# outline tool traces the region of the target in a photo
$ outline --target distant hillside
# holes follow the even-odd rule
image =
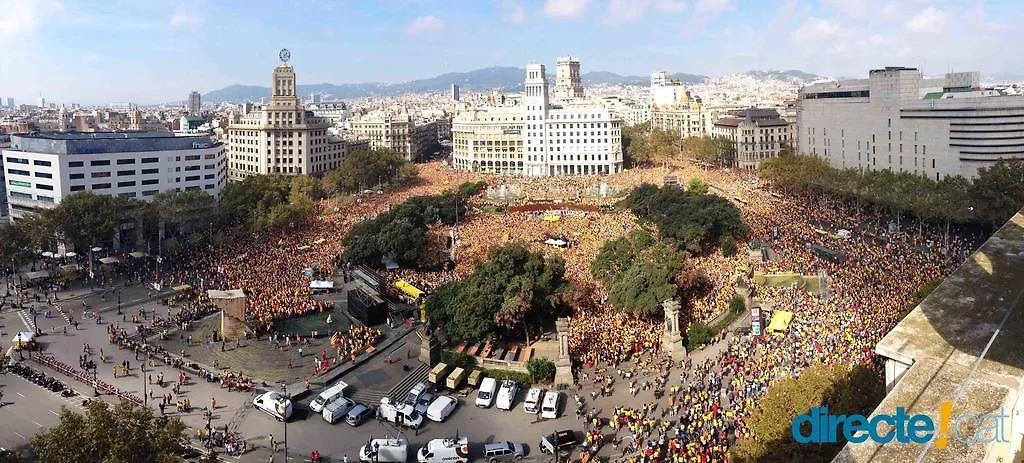
[[[773,70],[765,71],[752,70],[744,74],[761,79],[773,79],[800,84],[813,81],[822,77],[821,76],[797,70],[789,70],[783,71]]]
[[[380,96],[389,96],[412,93],[448,92],[452,84],[460,85],[460,89],[476,91],[494,89],[500,89],[511,92],[521,91],[525,73],[525,68],[496,66],[467,72],[446,73],[435,77],[394,84],[369,83],[336,85],[330,83],[299,85],[297,89],[300,97],[307,99],[311,93],[320,93],[327,99],[347,99]],[[270,97],[270,87],[239,85],[232,85],[221,89],[211,91],[202,95],[203,102],[215,103],[226,102],[239,103],[249,101],[257,102],[264,97]],[[610,72],[595,71],[582,74],[581,78],[585,84],[640,85],[648,85],[650,81],[649,77],[641,76],[624,76]],[[678,73],[672,77],[685,83],[702,83],[707,76]],[[553,85],[554,75],[552,71],[548,76]]]

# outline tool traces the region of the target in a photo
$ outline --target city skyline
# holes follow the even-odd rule
[[[42,94],[49,101],[90,104],[129,101],[143,104],[186,100],[191,89],[204,93],[234,84],[267,86],[267,68],[276,64],[279,48],[290,48],[300,83],[393,83],[494,66],[518,66],[533,62],[549,63],[558,55],[580,56],[584,71],[606,71],[643,76],[657,70],[717,75],[760,69],[794,69],[829,76],[862,76],[867,69],[893,65],[918,66],[927,74],[974,70],[986,75],[1024,72],[1024,58],[1003,52],[1024,43],[1024,32],[1011,27],[1024,19],[1011,2],[958,0],[930,1],[837,0],[757,2],[738,0],[502,0],[491,2],[405,0],[381,3],[332,3],[296,2],[285,5],[263,2],[89,4],[79,1],[40,0],[35,2],[1,1],[7,16],[0,20],[0,44],[10,51],[6,60],[16,71],[0,73],[0,95],[31,104]]]

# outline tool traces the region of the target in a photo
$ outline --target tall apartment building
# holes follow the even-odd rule
[[[199,115],[201,112],[201,97],[200,93],[196,91],[192,91],[189,95],[187,111],[192,115]]]
[[[519,105],[476,108],[459,113],[452,122],[453,153],[454,167],[461,170],[533,176],[608,174],[620,172],[623,167],[621,136],[621,121],[600,105],[588,102],[553,104],[549,99],[547,79],[544,64],[529,64],[527,68],[524,97]]]
[[[248,176],[266,174],[299,175],[303,174],[316,175],[337,167],[348,152],[348,143],[339,137],[332,136],[327,132],[332,123],[307,111],[296,93],[296,75],[293,67],[285,61],[272,71],[272,95],[269,103],[261,105],[228,126],[228,139],[229,179],[241,180]]]
[[[7,182],[3,162],[3,156],[0,155],[0,222],[6,222],[9,216],[8,209],[9,208],[6,189]],[[10,136],[8,135],[0,134],[0,153],[4,150],[10,148]]]
[[[206,136],[176,136],[170,133],[57,133],[12,135],[10,147],[2,151],[3,164],[6,168],[6,183],[10,214],[13,220],[39,209],[55,207],[66,196],[82,191],[147,200],[159,192],[171,190],[203,190],[217,198],[226,181],[227,163],[224,146]]]
[[[579,58],[573,57],[559,57],[556,62],[555,100],[567,100],[575,98],[584,98],[584,93],[581,79],[580,68],[580,62]]]
[[[941,78],[927,79],[916,68],[900,67],[870,70],[868,78],[810,85],[801,89],[799,96],[797,148],[799,152],[819,156],[835,167],[868,170],[889,169],[894,172],[908,172],[937,180],[947,175],[976,176],[978,168],[993,165],[998,159],[1021,159],[1024,155],[1024,96],[1006,96],[997,91],[981,89],[979,72],[950,73]]]
[[[359,119],[348,121],[348,130],[354,138],[369,140],[371,148],[376,149],[384,148],[393,150],[409,161],[418,161],[426,154],[423,150],[438,140],[438,128],[436,123],[418,123],[405,110],[397,112],[383,111],[376,111],[368,114]]]
[[[748,109],[729,111],[727,115],[718,119],[713,123],[712,135],[725,137],[733,142],[736,153],[736,166],[743,169],[756,169],[762,160],[777,157],[785,150],[792,148],[792,129],[793,125],[781,117],[775,109],[750,108]]]
[[[703,105],[699,97],[693,95],[681,82],[672,80],[670,74],[664,70],[651,74],[651,101],[650,118],[652,127],[664,130],[678,131],[682,137],[701,136],[711,135],[715,112]]]
[[[456,84],[452,84],[451,87],[451,99],[456,102],[460,101],[460,89],[458,85]]]

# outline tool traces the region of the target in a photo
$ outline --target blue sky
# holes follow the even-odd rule
[[[290,48],[300,83],[398,82],[496,65],[521,66],[530,62],[552,63],[560,55],[580,56],[584,72],[598,70],[643,76],[658,69],[712,75],[758,69],[797,69],[832,76],[864,77],[868,68],[890,65],[919,66],[929,75],[960,69],[1024,74],[1024,17],[1020,1],[1002,0],[336,0],[160,1],[0,0],[0,49],[7,51],[0,61],[0,96],[12,96],[22,102],[36,102],[41,91],[50,101],[87,103],[176,101],[185,99],[190,90],[208,91],[235,83],[267,85],[280,48]]]

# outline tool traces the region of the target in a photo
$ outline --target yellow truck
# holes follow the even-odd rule
[[[445,363],[441,362],[436,364],[433,368],[429,373],[428,379],[430,383],[435,385],[442,384],[443,386],[446,377],[451,367]]]
[[[466,378],[467,374],[466,370],[460,367],[461,368],[455,368],[451,373],[446,379],[446,386],[452,390],[456,390]]]

